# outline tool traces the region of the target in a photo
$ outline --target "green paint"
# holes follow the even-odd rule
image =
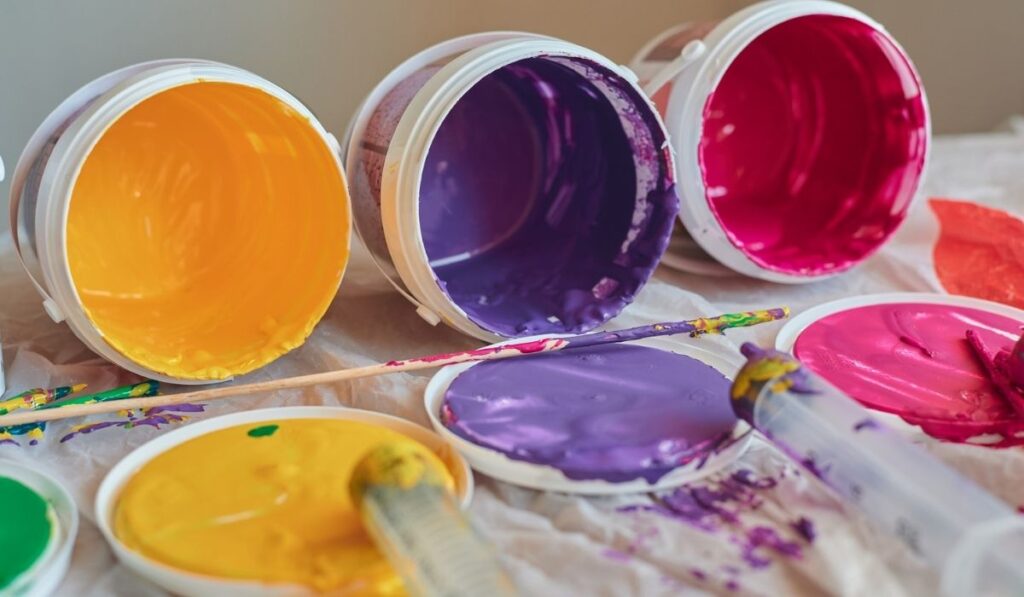
[[[6,588],[20,576],[31,568],[44,552],[51,539],[52,525],[49,515],[50,507],[48,502],[40,495],[16,480],[0,476],[0,589]]]
[[[139,383],[120,387],[93,394],[84,395],[69,399],[47,404],[38,409],[42,410],[75,405],[85,405],[103,402],[107,402],[131,398],[155,396],[159,393],[160,385],[158,381],[150,380]]]
[[[278,429],[280,427],[276,424],[270,424],[251,429],[246,433],[252,438],[272,436]]]

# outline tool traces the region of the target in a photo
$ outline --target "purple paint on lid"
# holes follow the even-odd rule
[[[627,305],[652,274],[668,242],[678,207],[665,136],[654,111],[630,84],[617,75],[585,59],[547,56],[521,60],[492,72],[470,88],[446,116],[431,143],[420,183],[419,220],[424,248],[440,287],[476,324],[505,337],[586,331],[613,317]]]
[[[478,364],[461,373],[447,389],[442,412],[444,424],[457,435],[515,459],[555,467],[574,480],[602,479],[611,482],[624,482],[642,478],[653,484],[674,469],[709,454],[728,440],[737,421],[728,401],[730,381],[713,367],[690,357],[651,348],[629,345],[610,345]]]

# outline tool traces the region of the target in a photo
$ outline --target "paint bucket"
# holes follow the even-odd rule
[[[255,425],[292,420],[333,420],[352,421],[380,427],[403,434],[436,453],[447,466],[454,480],[456,498],[463,509],[468,508],[473,492],[473,477],[468,465],[456,451],[430,430],[400,418],[368,411],[338,407],[307,407],[301,406],[252,410],[213,418],[182,427],[154,439],[136,449],[111,469],[97,490],[95,512],[97,526],[118,558],[126,567],[174,594],[202,596],[211,595],[264,597],[314,594],[312,590],[298,585],[213,577],[176,568],[132,550],[122,542],[114,532],[114,510],[121,493],[130,480],[148,463],[170,450],[204,435],[243,425]]]
[[[675,468],[653,483],[641,478],[615,482],[593,478],[588,479],[570,478],[557,467],[511,458],[500,452],[466,439],[449,429],[442,420],[442,409],[448,389],[460,374],[483,363],[466,363],[444,367],[433,376],[425,388],[424,405],[432,426],[439,436],[462,454],[473,469],[495,479],[533,489],[585,495],[614,495],[665,490],[698,480],[721,470],[731,464],[746,451],[752,438],[749,425],[739,419],[728,441],[719,449],[710,452],[704,457],[692,460]],[[695,359],[715,369],[731,381],[740,364],[733,356],[726,356],[706,347],[663,337],[643,339],[629,344],[667,351]],[[603,420],[601,424],[609,430],[616,426],[611,421]]]
[[[419,53],[392,71],[367,97],[349,127],[345,168],[350,178],[357,232],[383,272],[429,322],[443,321],[466,334],[487,340],[546,333],[580,332],[594,328],[620,313],[650,277],[664,250],[678,208],[671,155],[661,121],[630,71],[587,49],[560,40],[528,34],[503,32],[473,35],[448,41]]]
[[[19,222],[25,232],[25,256],[37,259],[41,278],[26,267],[49,315],[57,322],[66,321],[77,337],[105,359],[145,377],[178,383],[197,383],[227,379],[265,365],[303,342],[331,302],[348,261],[350,208],[336,141],[298,100],[274,84],[239,68],[207,61],[167,60],[134,65],[106,75],[79,89],[55,109],[32,136],[15,169],[11,187],[10,222],[20,257]]]
[[[682,199],[680,245],[692,250],[666,262],[694,273],[720,273],[726,267],[742,274],[778,282],[803,282],[843,272],[866,259],[883,245],[905,218],[923,176],[930,139],[930,123],[924,89],[912,63],[897,42],[880,25],[861,12],[838,3],[813,0],[759,2],[720,22],[688,24],[670,29],[649,42],[630,63],[664,117],[673,142]]]

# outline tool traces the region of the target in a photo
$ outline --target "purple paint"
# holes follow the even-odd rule
[[[752,568],[763,568],[769,566],[772,561],[768,554],[773,553],[799,559],[802,555],[802,548],[798,543],[782,538],[775,529],[764,526],[756,526],[746,532],[742,553],[743,560]]]
[[[705,455],[728,440],[737,420],[728,403],[729,380],[712,367],[694,359],[665,351],[633,345],[611,345],[538,355],[528,358],[486,362],[469,368],[454,380],[446,392],[442,417],[446,426],[463,438],[516,459],[557,468],[572,480],[601,479],[615,483],[642,478],[652,484],[674,469]]]
[[[816,529],[812,521],[806,517],[801,517],[791,523],[791,527],[808,543],[812,543],[815,539],[817,535]]]
[[[798,559],[803,557],[803,549],[799,539],[811,544],[817,535],[813,522],[804,516],[777,529],[761,525],[745,526],[744,519],[748,513],[758,510],[764,501],[760,492],[773,490],[777,485],[777,480],[771,477],[759,477],[751,470],[739,470],[705,484],[689,484],[657,497],[654,505],[645,504],[619,508],[619,512],[654,512],[710,534],[727,531],[730,542],[737,547],[737,560],[745,563],[748,568],[759,569],[771,565],[774,555]],[[731,575],[739,575],[740,569],[733,566],[723,566],[722,570]],[[784,533],[792,534],[795,538],[787,538]]]
[[[862,420],[855,423],[853,428],[855,432],[859,432],[868,429],[878,429],[880,426],[875,420],[868,418]]]
[[[471,88],[446,117],[431,144],[421,180],[419,214],[425,251],[442,289],[478,326],[506,337],[548,333],[586,331],[618,314],[633,298],[652,273],[666,246],[678,207],[663,134],[655,114],[632,86],[616,75],[584,59],[559,57],[525,59],[494,71]]]
[[[162,425],[167,425],[186,422],[191,417],[178,413],[200,413],[205,411],[205,404],[182,403],[177,405],[156,407],[122,411],[124,418],[84,424],[73,426],[71,431],[60,438],[60,443],[66,442],[80,435],[85,435],[108,428],[121,428],[127,430],[148,425],[158,430]]]

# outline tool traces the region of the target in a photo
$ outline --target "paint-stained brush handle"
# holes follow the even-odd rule
[[[597,332],[573,336],[550,337],[476,349],[394,361],[357,368],[339,370],[242,385],[224,386],[169,395],[127,398],[90,404],[74,405],[51,409],[20,412],[0,416],[0,427],[115,412],[121,410],[184,404],[351,380],[395,373],[422,370],[469,362],[493,360],[632,341],[659,336],[687,334],[693,337],[705,334],[721,333],[728,329],[751,326],[783,319],[789,316],[789,308],[779,308],[721,315],[713,317],[661,323],[608,332]]]

